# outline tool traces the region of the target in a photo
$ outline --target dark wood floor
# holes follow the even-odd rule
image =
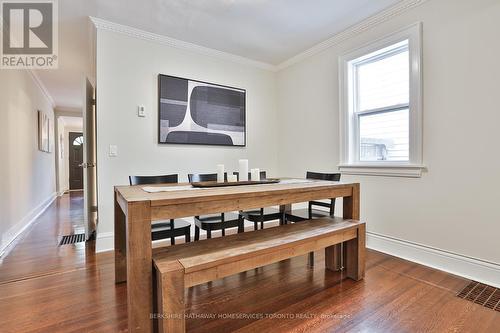
[[[342,279],[342,274],[325,271],[321,253],[316,254],[316,265],[314,269],[307,268],[305,256],[296,258],[191,288],[187,292],[190,319],[186,323],[190,332],[377,332],[500,332],[500,313],[458,298],[454,295],[468,282],[462,278],[369,250],[366,277],[361,283]],[[64,195],[46,211],[26,235],[0,264],[0,332],[122,332],[127,330],[126,311],[126,284],[114,285],[113,253],[94,254],[92,243],[86,249],[83,245],[57,247],[58,236],[82,227],[82,200],[80,195]]]

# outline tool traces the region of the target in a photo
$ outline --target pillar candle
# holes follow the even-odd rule
[[[224,176],[224,166],[223,164],[219,164],[218,166],[217,164],[217,182],[220,183],[221,183],[225,181]]]
[[[239,180],[242,181],[248,181],[248,160],[246,159],[240,159],[239,162]]]
[[[235,175],[228,175],[227,178],[228,182],[236,182],[237,180],[237,176]]]
[[[260,169],[258,168],[253,168],[255,169],[251,169],[251,180],[254,181],[260,181]]]

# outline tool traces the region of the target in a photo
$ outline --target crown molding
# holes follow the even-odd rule
[[[277,65],[273,65],[268,63],[258,61],[191,43],[124,25],[98,18],[89,16],[90,23],[97,29],[106,30],[145,40],[156,42],[173,47],[190,51],[200,54],[231,61],[237,63],[275,72],[279,71],[310,57],[372,28],[397,16],[430,0],[403,0],[376,14],[371,16],[343,31],[320,43],[300,53]]]
[[[403,13],[424,3],[429,0],[404,0],[360,22],[324,41],[310,48],[275,66],[277,71],[284,69],[288,67],[325,50],[355,36],[395,17]]]
[[[93,17],[88,17],[94,26],[98,29],[114,32],[141,39],[155,42],[180,49],[186,50],[200,54],[234,62],[237,63],[254,67],[265,70],[272,71],[276,71],[276,66],[266,63],[250,59],[240,56],[217,50],[165,36],[124,25]]]
[[[29,74],[40,89],[47,100],[54,110],[56,106],[56,104],[54,100],[45,86],[37,74],[34,69],[28,69]]]

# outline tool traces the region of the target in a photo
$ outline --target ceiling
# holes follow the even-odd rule
[[[83,127],[83,118],[81,117],[75,117],[63,116],[58,118],[64,122],[65,127],[69,128],[78,129],[82,129]]]
[[[129,0],[74,0],[59,2],[59,70],[36,71],[58,107],[81,107],[84,74],[89,76],[91,63],[88,36],[88,15],[99,18],[237,55],[273,65],[277,65],[376,13],[400,1],[400,0],[211,0],[151,0],[147,1]]]

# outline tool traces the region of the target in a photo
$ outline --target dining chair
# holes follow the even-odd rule
[[[185,236],[185,242],[190,242],[191,239],[190,234],[191,223],[182,219],[170,219],[170,221],[158,221],[152,223],[152,240],[157,240],[170,238],[171,245],[175,245],[175,237],[181,236]],[[169,174],[171,175],[147,176],[129,176],[129,181],[130,185],[144,185],[155,184],[178,183],[178,174]]]
[[[195,241],[198,241],[200,236],[200,229],[207,231],[207,238],[211,239],[212,231],[218,230],[222,230],[222,236],[225,236],[225,229],[234,227],[238,227],[238,233],[244,232],[243,218],[238,214],[230,212],[222,212],[224,213],[213,214],[194,217],[195,225]],[[217,174],[188,174],[188,179],[190,183],[196,182],[217,181]],[[227,179],[227,174],[225,173],[223,178]]]
[[[334,215],[336,198],[331,198],[333,199],[328,199],[328,202],[320,201],[308,201],[308,208],[302,209],[293,210],[289,213],[285,214],[285,224],[289,221],[294,222],[298,222],[310,219],[326,217],[330,216],[333,217]],[[336,181],[340,181],[341,173],[326,173],[310,172],[309,170],[306,174],[306,179],[319,180]],[[315,209],[314,206],[328,208],[328,210],[320,209]]]
[[[304,209],[300,209],[294,210],[290,213],[285,214],[285,225],[288,221],[295,222],[299,222],[312,219],[326,217],[333,217],[335,212],[335,198],[330,198],[329,202],[319,201],[308,201],[308,208]],[[308,171],[306,174],[306,179],[319,180],[336,181],[340,181],[341,173],[324,173],[312,172]],[[314,252],[310,252],[308,256],[308,266],[314,266]],[[329,210],[314,209],[313,206],[325,207]]]
[[[275,220],[279,220],[281,226],[284,222],[284,213],[278,209],[271,207],[261,208],[252,210],[244,211],[240,211],[239,214],[245,219],[254,223],[254,230],[258,230],[258,225],[260,222],[260,228],[263,229],[264,227],[264,222]],[[267,179],[266,171],[260,171],[260,179]],[[239,172],[233,172],[233,174],[239,178]],[[249,180],[251,177],[251,173],[249,173],[248,178]]]

